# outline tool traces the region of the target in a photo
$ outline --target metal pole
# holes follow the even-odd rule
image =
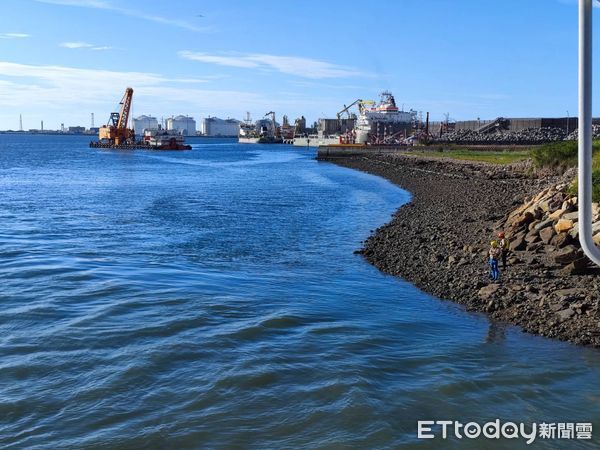
[[[596,247],[592,237],[592,96],[592,0],[579,0],[579,95],[578,146],[578,162],[579,166],[578,175],[579,238],[582,249],[589,258],[598,265],[600,265],[600,248]]]

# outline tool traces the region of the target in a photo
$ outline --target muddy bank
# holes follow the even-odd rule
[[[336,164],[382,176],[412,193],[412,201],[398,210],[389,223],[376,230],[360,251],[368,261],[384,272],[401,277],[432,295],[460,303],[468,310],[484,312],[493,319],[517,325],[527,332],[600,348],[600,275],[592,269],[582,274],[565,274],[565,265],[557,264],[550,252],[521,249],[512,253],[509,267],[501,272],[501,283],[490,284],[485,256],[489,242],[504,224],[511,212],[541,191],[565,181],[557,176],[531,177],[529,168],[523,163],[507,166],[400,155],[376,155],[328,159]]]

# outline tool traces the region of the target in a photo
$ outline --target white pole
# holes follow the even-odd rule
[[[592,238],[592,108],[592,0],[579,0],[579,111],[578,130],[579,134],[578,141],[579,148],[578,157],[579,162],[578,179],[579,240],[582,248],[587,256],[594,262],[600,266],[600,248],[596,247]]]

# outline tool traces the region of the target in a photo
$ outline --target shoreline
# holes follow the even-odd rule
[[[385,273],[400,277],[439,299],[453,301],[464,306],[466,310],[485,313],[490,319],[518,326],[525,332],[593,347],[600,347],[600,278],[594,274],[562,276],[559,268],[544,255],[525,251],[510,253],[508,269],[501,271],[501,282],[494,285],[487,277],[488,268],[485,258],[490,239],[494,237],[508,215],[527,198],[564,179],[558,176],[532,178],[525,163],[502,165],[400,154],[320,157],[320,160],[383,177],[411,193],[413,199],[396,211],[389,222],[375,230],[359,251],[367,261]],[[561,313],[566,304],[578,312],[567,317]]]

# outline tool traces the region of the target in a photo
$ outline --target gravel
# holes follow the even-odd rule
[[[600,347],[600,277],[596,274],[564,276],[550,254],[525,251],[513,252],[508,270],[501,270],[501,284],[492,284],[488,278],[485,257],[489,243],[510,212],[522,203],[524,199],[561,180],[557,176],[540,179],[530,178],[522,165],[505,166],[393,154],[362,157],[357,156],[330,159],[337,164],[382,176],[411,192],[414,196],[412,202],[400,208],[389,223],[381,227],[365,241],[360,251],[367,260],[384,272],[401,277],[432,295],[460,303],[468,310],[484,312],[493,320],[517,325],[527,332],[590,346]],[[578,300],[574,303],[564,299],[564,290]]]

